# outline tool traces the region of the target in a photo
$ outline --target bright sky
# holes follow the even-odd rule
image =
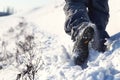
[[[0,10],[1,12],[4,8],[9,7],[17,9],[24,9],[22,10],[34,7],[43,5],[44,4],[50,3],[52,1],[56,1],[54,0],[0,0]]]

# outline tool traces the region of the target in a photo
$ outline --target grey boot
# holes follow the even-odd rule
[[[90,41],[91,41],[94,36],[94,28],[92,28],[96,25],[92,25],[94,24],[87,22],[83,22],[85,23],[82,23],[80,27],[78,29],[77,36],[76,34],[75,41],[73,49],[73,54],[75,54],[74,58],[73,56],[74,62],[76,65],[81,65],[85,63],[87,61],[89,53],[88,45]]]

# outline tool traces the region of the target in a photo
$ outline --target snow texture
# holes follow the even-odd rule
[[[69,36],[65,34],[64,29],[64,18],[65,18],[63,10],[63,3],[60,3],[62,4],[56,7],[56,5],[50,7],[40,8],[34,9],[30,11],[17,14],[11,16],[5,17],[0,18],[0,28],[1,26],[0,33],[0,80],[120,80],[120,31],[119,33],[120,28],[115,32],[118,34],[113,35],[114,32],[111,33],[111,38],[107,40],[106,45],[108,45],[108,49],[105,53],[100,53],[96,51],[91,48],[89,50],[90,52],[88,61],[87,65],[89,66],[87,68],[83,69],[79,66],[74,65],[73,60],[71,59],[73,42],[71,41]],[[110,4],[112,8],[113,7],[111,3],[114,2],[114,5],[115,3],[120,3],[120,1],[116,0],[117,1],[111,0]],[[114,22],[110,21],[111,22],[109,26],[113,26]],[[109,30],[109,31],[114,29],[112,28],[107,30]]]

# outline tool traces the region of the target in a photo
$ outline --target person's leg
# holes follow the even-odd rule
[[[74,29],[72,28],[76,29],[80,26],[78,25],[81,24],[83,22],[90,22],[90,19],[89,19],[86,7],[86,0],[66,0],[66,3],[64,7],[64,11],[66,16],[65,27],[64,27],[66,34],[67,32],[70,36],[71,34],[71,29]]]
[[[100,33],[100,38],[101,38],[105,39],[103,38],[109,38],[109,36],[107,32],[105,31],[106,27],[106,26],[108,23],[109,15],[109,11],[108,0],[89,0],[88,11],[89,9],[89,17],[92,22],[96,24],[97,28]]]
[[[71,35],[72,40],[74,41],[73,52],[72,50],[73,54],[73,56],[72,57],[74,61],[75,64],[77,65],[81,65],[85,63],[85,60],[86,62],[89,54],[88,45],[89,41],[91,41],[93,37],[94,33],[94,29],[93,28],[94,24],[92,24],[90,20],[88,15],[87,6],[86,4],[87,0],[66,0],[66,4],[64,8],[64,9],[66,16],[65,29],[66,33],[69,33],[67,34]]]
[[[95,48],[99,51],[105,52],[104,51],[104,47],[103,49],[104,46],[105,38],[109,38],[109,36],[107,32],[105,31],[106,27],[107,23],[108,25],[109,15],[109,11],[108,0],[89,0],[88,4],[88,8],[89,12],[88,10],[89,17],[92,23],[94,23],[96,26],[98,31],[100,42],[99,46],[97,48],[96,46],[93,48]],[[95,46],[97,44],[94,43]]]

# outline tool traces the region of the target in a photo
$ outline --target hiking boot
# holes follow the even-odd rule
[[[77,65],[81,65],[85,63],[87,61],[89,53],[88,45],[89,43],[92,39],[94,35],[94,30],[93,25],[88,25],[91,23],[85,23],[85,26],[84,23],[81,27],[80,25],[80,28],[84,27],[84,29],[80,30],[79,31],[76,37],[76,40],[74,44],[73,50],[73,54],[75,54],[74,59],[74,63]]]

